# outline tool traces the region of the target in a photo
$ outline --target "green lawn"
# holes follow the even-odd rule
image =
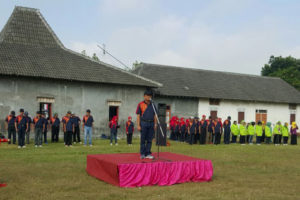
[[[281,146],[265,145],[259,146],[221,145],[217,146],[209,145],[203,146],[182,144],[172,141],[170,147],[163,147],[162,150],[212,160],[214,168],[213,181],[206,183],[188,183],[169,186],[157,186],[137,188],[121,188],[104,183],[86,174],[86,154],[132,152],[138,152],[139,147],[138,140],[134,140],[134,146],[130,147],[125,144],[125,140],[121,140],[118,146],[110,146],[108,140],[96,140],[94,147],[85,147],[79,144],[71,148],[67,148],[60,144],[50,144],[37,149],[30,145],[25,149],[18,149],[14,146],[2,143],[0,147],[0,182],[6,182],[8,186],[0,189],[0,199],[106,199],[116,199],[120,200],[127,199],[133,200],[138,199],[146,200],[173,199],[241,199],[300,199],[300,146]]]

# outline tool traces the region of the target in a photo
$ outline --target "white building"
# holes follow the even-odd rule
[[[141,63],[133,72],[137,74],[158,82],[164,85],[156,91],[155,101],[159,103],[163,103],[167,105],[168,111],[168,117],[175,115],[182,117],[187,117],[196,115],[200,117],[204,114],[207,116],[218,117],[224,119],[231,115],[232,121],[239,121],[244,120],[247,122],[256,121],[262,121],[276,123],[277,121],[286,122],[296,121],[300,125],[300,92],[280,78],[268,77],[234,73],[195,69],[151,64]]]

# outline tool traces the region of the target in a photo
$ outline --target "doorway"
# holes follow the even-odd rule
[[[114,116],[118,116],[117,117],[118,120],[119,112],[119,107],[117,106],[109,106],[109,121],[111,121]]]
[[[47,120],[48,119],[52,116],[52,104],[50,103],[46,103],[40,102],[40,112],[44,113]]]

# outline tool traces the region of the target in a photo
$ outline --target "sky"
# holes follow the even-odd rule
[[[29,7],[38,8],[58,37],[66,47],[78,52],[86,49],[87,55],[97,54],[100,60],[119,67],[123,66],[104,53],[96,46],[105,44],[106,50],[130,67],[134,61],[221,71],[226,71],[259,75],[262,67],[268,62],[270,56],[291,56],[300,58],[300,1],[296,0],[169,0],[53,0],[0,0],[0,29],[2,29],[16,5]]]

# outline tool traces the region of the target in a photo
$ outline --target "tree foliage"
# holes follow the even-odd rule
[[[269,60],[268,64],[265,64],[261,71],[261,75],[264,76],[279,77],[281,78],[293,86],[297,89],[300,90],[300,60],[292,57],[291,56],[287,57],[280,57],[282,56],[277,57],[271,56]]]

